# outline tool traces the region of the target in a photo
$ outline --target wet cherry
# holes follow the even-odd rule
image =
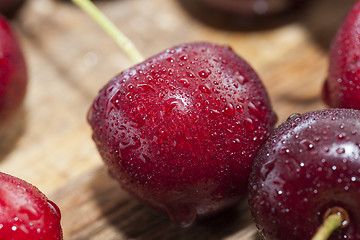
[[[93,139],[112,176],[120,182],[123,187],[145,203],[169,216],[173,221],[182,226],[187,226],[193,223],[197,218],[213,214],[233,205],[246,193],[248,178],[255,154],[272,129],[276,119],[271,107],[267,94],[260,80],[252,68],[229,48],[209,43],[190,43],[171,48],[123,72],[110,81],[100,92],[89,111],[88,119],[93,129]]]
[[[323,95],[324,100],[328,105],[332,107],[349,108],[360,109],[360,53],[359,42],[360,34],[359,30],[360,26],[360,1],[357,1],[347,16],[333,41],[330,53],[330,63],[328,76],[324,84]]]
[[[59,208],[34,186],[18,178],[8,175],[4,173],[0,173],[0,239],[5,240],[21,240],[26,239],[33,240],[59,240],[63,239],[62,234],[62,230],[60,224],[60,220],[61,216]]]
[[[7,20],[0,15],[0,131],[8,127],[9,122],[19,110],[21,107],[25,96],[27,84],[27,70],[23,54],[16,37],[12,31]]]
[[[349,109],[326,109],[299,115],[294,115],[276,129],[262,147],[255,161],[254,167],[249,180],[249,203],[254,220],[262,236],[266,239],[310,239],[331,213],[342,216],[338,228],[329,239],[360,239],[360,216],[359,212],[360,204],[360,111]]]
[[[120,73],[102,88],[89,111],[88,120],[93,130],[93,138],[100,153],[112,176],[120,182],[121,186],[153,209],[165,214],[178,225],[185,227],[190,225],[198,218],[217,213],[235,204],[247,191],[248,178],[255,154],[272,129],[276,121],[276,117],[272,110],[267,93],[254,70],[228,47],[203,42],[183,44],[169,49],[144,61],[141,55],[132,44],[89,0],[72,0],[88,13],[103,27],[137,64],[133,67]]]

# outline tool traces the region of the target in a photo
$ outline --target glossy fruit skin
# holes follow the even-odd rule
[[[1,0],[0,3],[0,13],[4,15],[9,18],[14,17],[21,7],[25,2],[25,0]]]
[[[338,31],[330,49],[330,60],[328,76],[324,84],[323,93],[323,99],[330,107],[341,108],[349,108],[360,109],[360,50],[359,46],[360,30],[360,1],[357,1],[350,12],[349,12],[342,25]]]
[[[351,109],[339,109],[320,110],[300,115],[294,115],[275,130],[261,148],[255,160],[254,167],[249,180],[249,204],[254,220],[264,239],[290,239],[294,240],[309,239],[314,235],[318,227],[322,224],[324,215],[327,209],[337,206],[346,210],[350,218],[350,222],[348,226],[335,232],[329,239],[360,239],[360,111]]]
[[[25,60],[20,46],[6,19],[0,15],[0,133],[5,128],[6,128],[9,122],[19,110],[23,103],[27,87],[27,70]]]
[[[207,5],[220,10],[237,14],[244,16],[254,16],[258,15],[258,16],[278,14],[286,11],[303,5],[308,0],[266,0],[262,1],[256,0],[199,0]]]
[[[61,214],[59,209],[56,204],[47,199],[47,197],[34,186],[18,178],[4,173],[0,173],[0,239],[5,240],[59,240],[63,239],[61,226],[60,225]]]
[[[228,47],[224,47],[209,43],[190,43],[171,48],[121,73],[113,79],[101,90],[89,112],[88,120],[93,129],[93,138],[102,157],[108,167],[110,174],[119,181],[122,187],[153,208],[168,215],[173,222],[184,227],[191,225],[197,218],[216,213],[235,204],[247,191],[247,181],[255,155],[260,145],[269,134],[276,120],[276,116],[272,110],[268,96],[260,80],[251,67]]]

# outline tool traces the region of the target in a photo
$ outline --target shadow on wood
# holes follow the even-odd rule
[[[118,184],[109,177],[105,167],[88,174],[69,184],[64,188],[56,193],[52,198],[60,207],[64,214],[62,219],[65,238],[68,239],[140,239],[149,240],[154,239],[188,239],[222,239],[227,238],[231,239],[232,235],[248,235],[252,238],[240,238],[243,239],[255,239],[255,227],[253,226],[250,214],[246,200],[229,210],[205,220],[200,221],[193,226],[185,229],[177,227],[166,218],[158,215],[122,190]]]
[[[21,108],[19,112],[14,116],[6,123],[4,128],[1,130],[0,143],[0,161],[6,157],[16,146],[16,144],[19,139],[24,133],[26,129],[26,118],[27,114],[25,109]]]

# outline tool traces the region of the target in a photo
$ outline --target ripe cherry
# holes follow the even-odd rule
[[[337,229],[329,239],[360,239],[360,111],[349,109],[329,109],[321,110],[300,115],[294,115],[276,129],[264,144],[258,154],[249,181],[249,203],[254,220],[262,236],[266,239],[290,239],[294,240],[301,239],[311,239],[325,220],[326,223],[329,216],[342,216],[337,221]]]
[[[325,82],[323,90],[323,100],[331,107],[349,108],[360,109],[360,53],[359,42],[360,34],[359,30],[360,26],[360,1],[357,1],[347,16],[339,30],[332,44],[330,52],[330,63],[328,76]]]
[[[111,35],[123,40],[120,44],[138,64],[131,68],[122,72],[105,85],[96,98],[88,114],[88,120],[93,130],[93,139],[111,175],[120,182],[121,186],[146,204],[162,213],[167,214],[171,220],[183,227],[191,225],[196,219],[216,213],[232,206],[247,192],[247,183],[254,157],[258,149],[273,128],[276,118],[272,110],[268,96],[260,80],[252,68],[229,48],[209,43],[193,43],[180,45],[169,49],[144,61],[130,43],[98,9],[89,1],[73,0],[99,22]]]
[[[224,47],[209,43],[192,43],[173,47],[123,72],[110,81],[97,96],[87,118],[93,129],[93,137],[100,153],[113,177],[119,181],[124,188],[152,207],[168,214],[171,219],[178,224],[184,226],[192,224],[197,218],[218,212],[233,205],[246,193],[248,178],[255,154],[272,129],[276,119],[271,107],[267,94],[260,80],[251,67],[228,47]]]
[[[22,106],[26,91],[27,83],[27,72],[25,60],[20,46],[6,19],[0,15],[0,131],[8,127],[9,123]]]
[[[61,214],[59,208],[34,186],[18,178],[8,175],[4,173],[0,173],[0,239],[5,240],[23,240],[27,239],[32,240],[59,240],[63,239],[60,223]]]

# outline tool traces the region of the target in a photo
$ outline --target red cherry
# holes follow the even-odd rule
[[[0,16],[0,130],[6,128],[8,123],[19,110],[21,108],[25,95],[27,84],[27,71],[25,61],[20,46],[9,25],[6,19]]]
[[[331,107],[349,108],[360,109],[360,50],[359,46],[360,30],[360,1],[357,1],[347,16],[337,34],[332,44],[330,54],[330,63],[328,76],[324,84],[323,95],[324,101]]]
[[[46,240],[62,240],[62,230],[60,224],[60,220],[61,216],[59,208],[34,186],[22,180],[4,173],[0,173],[0,239],[5,240],[23,240],[27,239]]]
[[[276,119],[271,107],[267,94],[260,80],[252,68],[229,48],[207,43],[190,43],[171,48],[123,72],[110,81],[100,92],[89,111],[88,120],[93,129],[93,139],[112,176],[119,181],[123,188],[129,191],[145,203],[161,212],[167,213],[173,221],[182,226],[192,225],[196,218],[216,213],[235,204],[247,191],[248,178],[255,154],[272,129]]]
[[[349,109],[328,109],[293,116],[274,130],[262,147],[255,161],[254,167],[249,180],[249,203],[254,220],[264,239],[289,240],[311,239],[331,212],[342,214],[343,227],[339,227],[328,239],[360,239],[360,111]],[[341,221],[337,224],[341,225]]]

